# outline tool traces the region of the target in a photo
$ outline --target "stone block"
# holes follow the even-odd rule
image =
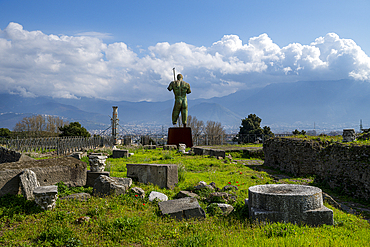
[[[206,155],[205,152],[206,150],[204,148],[198,147],[193,147],[192,150],[195,155]]]
[[[265,185],[260,185],[249,187],[249,198],[248,203],[250,215],[251,218],[258,221],[281,222],[289,222],[295,224],[300,224],[302,223],[315,226],[322,225],[322,224],[333,225],[333,211],[323,206],[323,202],[321,190],[317,187],[291,184],[269,184]]]
[[[215,157],[220,157],[225,158],[226,156],[225,151],[223,150],[215,149],[211,149],[199,147],[193,147],[192,149],[195,155],[207,155]]]
[[[127,164],[127,177],[131,178],[136,179],[141,183],[145,184],[150,183],[157,185],[161,188],[166,188],[173,189],[178,182],[178,170],[177,165],[171,164]]]
[[[164,194],[159,192],[153,191],[149,194],[149,201],[152,202],[157,199],[159,201],[168,201],[168,199],[167,195]]]
[[[156,145],[144,145],[143,148],[148,150],[155,149],[156,149]]]
[[[22,161],[0,164],[0,196],[7,194],[18,194],[20,190],[20,174],[26,169],[32,170],[36,175],[40,186],[44,186],[53,185],[61,181],[63,181],[67,186],[71,187],[84,186],[86,183],[87,169],[87,165],[86,163],[71,157],[60,158],[39,160]]]
[[[194,188],[195,190],[199,190],[206,189],[213,191],[215,190],[213,186],[209,185],[205,182],[204,181],[200,181]]]
[[[179,144],[179,148],[178,152],[180,152],[184,154],[185,154],[186,150],[186,144],[180,143]]]
[[[115,158],[125,158],[129,157],[129,153],[128,150],[113,150],[113,152],[112,157]]]
[[[184,198],[172,200],[160,202],[158,204],[163,216],[167,215],[173,218],[178,220],[194,218],[200,218],[198,219],[206,218],[205,212],[204,211],[200,206],[196,198],[191,197],[188,197]]]
[[[181,198],[190,197],[199,198],[199,195],[195,193],[188,191],[180,191],[176,196],[177,198]]]
[[[211,210],[212,212],[212,209],[216,207],[220,209],[222,212],[222,214],[226,216],[227,215],[231,213],[234,209],[234,207],[232,205],[223,203],[212,203],[207,207],[207,211],[209,214]]]
[[[131,187],[131,192],[135,194],[135,196],[137,196],[143,199],[145,198],[145,192],[142,188],[138,187],[133,187],[132,189]]]
[[[97,172],[87,171],[87,175],[86,186],[93,187],[96,179],[101,175],[104,175],[109,177],[110,175],[110,173],[105,171],[101,172]]]
[[[34,198],[33,192],[35,188],[40,186],[39,181],[38,183],[36,175],[32,170],[26,169],[25,169],[20,176],[20,187],[24,198],[28,200],[33,200]]]
[[[217,157],[222,157],[224,159],[226,155],[225,156],[225,152],[224,150],[212,149],[210,151],[210,156]]]
[[[112,177],[112,178],[119,184],[124,185],[128,187],[129,188],[131,187],[132,183],[133,182],[131,178],[114,177]]]
[[[177,148],[177,146],[175,145],[167,145],[167,144],[163,146],[163,150],[176,150]]]
[[[42,210],[51,210],[55,208],[58,195],[58,187],[54,185],[50,185],[52,186],[40,186],[34,189],[33,193],[34,195],[36,204],[40,206]]]
[[[82,156],[83,153],[81,152],[74,152],[74,153],[69,156],[75,158],[77,158],[75,159],[81,160]]]
[[[103,197],[111,195],[118,195],[125,194],[128,189],[127,185],[123,184],[121,184],[118,182],[113,178],[104,175],[100,175],[95,181],[93,189],[93,195],[96,196]]]

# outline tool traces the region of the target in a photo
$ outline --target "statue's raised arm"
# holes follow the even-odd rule
[[[184,126],[185,127],[186,127],[188,112],[187,96],[186,95],[191,93],[190,84],[184,81],[183,80],[183,76],[180,74],[177,75],[177,80],[171,82],[167,88],[169,91],[173,90],[175,97],[175,103],[173,108],[172,117],[172,122],[175,126],[179,117],[180,112],[181,112],[182,122]]]

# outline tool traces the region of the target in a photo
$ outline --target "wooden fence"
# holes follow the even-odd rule
[[[65,155],[74,152],[79,151],[84,148],[89,149],[94,149],[100,146],[113,146],[114,142],[113,137],[104,137],[96,136],[87,138],[83,137],[61,137],[39,138],[17,139],[7,139],[5,144],[7,148],[15,151],[24,152],[32,152],[30,151],[39,152],[50,152],[55,150],[58,155]]]

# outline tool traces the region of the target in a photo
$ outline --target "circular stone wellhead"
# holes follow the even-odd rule
[[[323,206],[322,192],[320,188],[311,186],[291,184],[267,184],[265,185],[257,185],[249,188],[249,199],[248,201],[250,217],[253,219],[260,221],[281,222],[288,222],[296,224],[320,225],[324,224],[331,225],[333,224],[333,211]]]

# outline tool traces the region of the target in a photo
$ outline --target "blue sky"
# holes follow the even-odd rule
[[[78,97],[82,96],[131,101],[148,100],[156,101],[173,98],[165,89],[172,77],[172,67],[184,74],[184,79],[192,85],[192,98],[221,96],[245,89],[264,86],[270,83],[305,80],[354,79],[368,82],[370,78],[370,48],[368,27],[370,23],[370,1],[214,1],[61,1],[35,1],[0,0],[0,92],[20,93],[25,96],[49,95],[55,97]]]

